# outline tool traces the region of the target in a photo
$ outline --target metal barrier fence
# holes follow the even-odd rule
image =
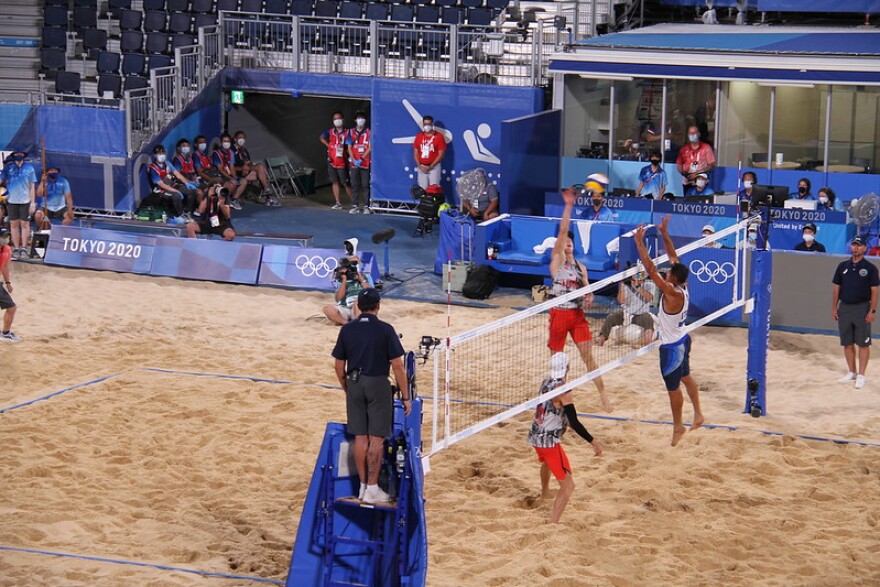
[[[225,65],[288,70],[312,73],[332,73],[352,75],[523,86],[541,85],[548,82],[545,70],[549,55],[559,43],[567,42],[567,36],[556,30],[539,27],[543,34],[525,40],[514,34],[497,32],[490,28],[461,25],[380,22],[367,20],[270,15],[257,13],[221,12],[219,24],[224,48]]]

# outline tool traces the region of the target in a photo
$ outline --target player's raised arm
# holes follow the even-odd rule
[[[553,276],[565,260],[565,247],[567,242],[572,210],[577,197],[572,186],[561,191],[564,202],[564,208],[557,237],[552,253],[550,265],[550,275]]]
[[[679,261],[675,247],[668,233],[668,224],[670,219],[670,215],[666,215],[658,227],[661,234],[666,252],[669,258],[670,264],[678,263]]]
[[[679,291],[660,274],[656,267],[647,250],[644,240],[647,229],[644,224],[639,224],[633,234],[635,244],[639,254],[640,260],[647,274],[657,286],[663,294],[676,298],[682,298],[683,294]],[[667,217],[664,221],[669,221]]]

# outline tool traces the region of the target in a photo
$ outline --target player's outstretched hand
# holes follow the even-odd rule
[[[603,448],[601,444],[598,440],[598,439],[593,438],[595,439],[590,443],[593,449],[595,456],[601,456],[603,453]]]
[[[640,223],[633,232],[634,240],[636,244],[643,243],[644,241],[644,237],[646,232],[646,228],[644,224]]]
[[[666,234],[668,229],[668,224],[670,220],[671,216],[670,215],[666,215],[661,222],[659,226],[659,231],[660,229],[661,233]]]
[[[576,202],[577,197],[573,187],[568,187],[561,192],[565,204],[573,206]]]

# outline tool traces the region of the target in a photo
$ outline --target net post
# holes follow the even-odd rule
[[[750,268],[751,290],[754,305],[750,315],[749,324],[745,403],[744,412],[756,417],[766,415],[766,372],[770,330],[771,308],[772,252],[765,247],[761,250],[752,251]],[[762,234],[764,243],[768,242],[770,219],[769,206],[760,211],[763,221],[759,230]]]

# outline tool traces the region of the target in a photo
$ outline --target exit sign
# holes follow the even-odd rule
[[[244,91],[240,90],[232,90],[230,98],[231,98],[231,103],[238,105],[244,104],[245,99],[244,96]]]

